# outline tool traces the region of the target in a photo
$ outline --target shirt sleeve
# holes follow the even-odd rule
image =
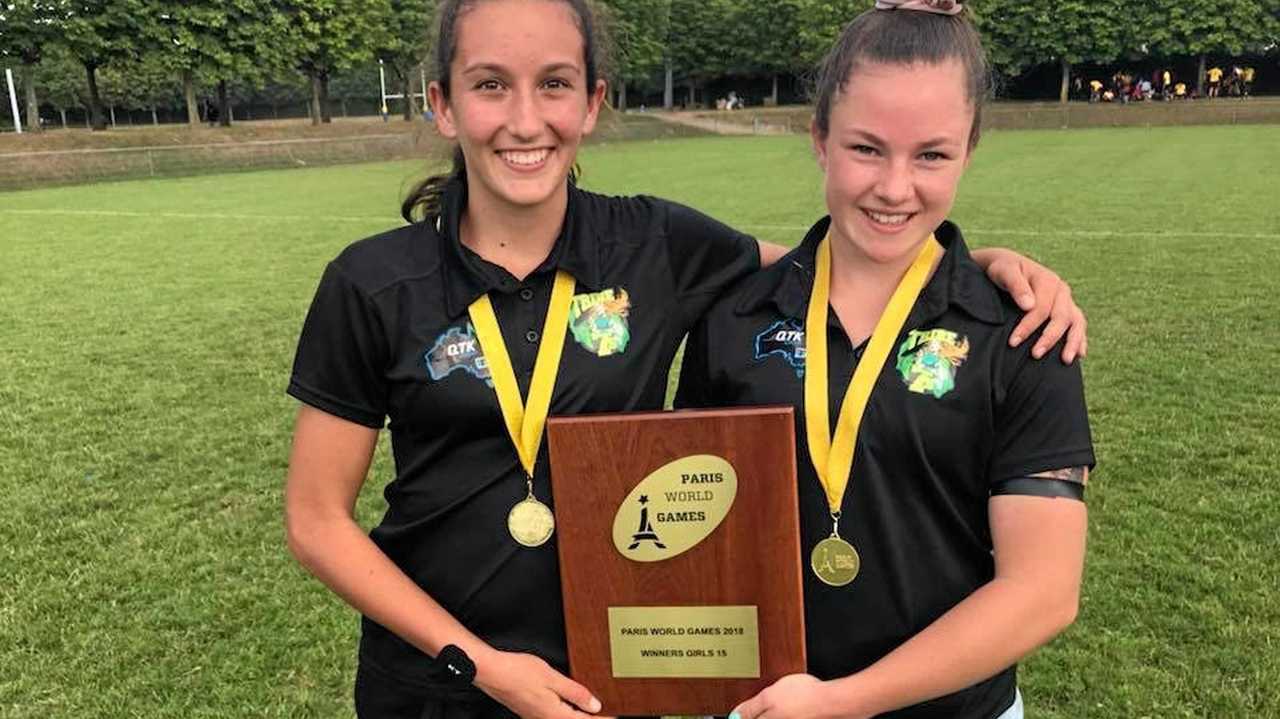
[[[335,263],[330,263],[324,273],[304,323],[297,349],[288,394],[309,405],[347,420],[376,429],[384,427],[387,408],[388,386],[384,370],[388,363],[389,351],[383,325],[375,304]]]
[[[686,206],[669,203],[665,230],[672,276],[680,310],[686,327],[690,326],[704,314],[718,295],[740,279],[760,268],[759,245],[755,239]]]
[[[1057,469],[1095,466],[1095,460],[1088,420],[1080,362],[1065,365],[1057,359],[1058,354],[1046,353],[1043,360],[1032,360],[1025,346],[1009,352],[1017,357],[1006,370],[1003,391],[997,393],[995,454],[988,479],[991,484]]]

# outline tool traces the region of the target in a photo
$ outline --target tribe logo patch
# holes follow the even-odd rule
[[[898,349],[896,367],[909,391],[941,398],[955,387],[955,380],[958,369],[968,358],[970,347],[969,341],[956,333],[945,329],[911,330]]]
[[[629,295],[625,289],[619,287],[598,292],[575,295],[571,302],[569,316],[569,329],[580,346],[599,357],[605,357],[625,352],[630,340],[628,317],[631,307]]]
[[[484,381],[491,387],[492,383],[488,366],[480,347],[472,325],[468,323],[465,328],[451,327],[438,337],[430,350],[424,354],[424,360],[431,378],[437,382],[456,371],[462,371]]]
[[[776,322],[755,337],[754,341],[755,359],[761,361],[772,355],[777,355],[795,370],[797,377],[802,377],[804,373],[806,353],[803,324],[793,319],[787,319]]]

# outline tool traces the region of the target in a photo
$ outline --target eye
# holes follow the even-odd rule
[[[497,78],[488,78],[477,82],[474,87],[478,90],[488,92],[498,91],[502,89],[502,84]]]
[[[849,149],[855,154],[867,156],[875,156],[879,154],[879,151],[875,148],[869,145],[863,144],[854,144],[849,146]]]
[[[920,154],[920,158],[928,162],[937,162],[946,160],[949,157],[945,154],[937,151],[927,151]]]
[[[571,89],[572,85],[565,79],[557,77],[549,78],[543,82],[543,87],[547,89],[556,90],[564,90]]]

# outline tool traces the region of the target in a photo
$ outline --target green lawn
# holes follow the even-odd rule
[[[397,224],[399,195],[423,169],[413,162],[111,184],[0,194],[0,691],[0,717],[349,716],[357,617],[294,564],[284,548],[280,493],[294,403],[283,392],[301,319],[324,263],[354,239]],[[1023,667],[1022,686],[1035,717],[1280,717],[1280,426],[1280,204],[1276,200],[1280,126],[992,133],[975,159],[954,214],[975,244],[1003,244],[1027,251],[1070,278],[1091,320],[1087,381],[1099,466],[1090,490],[1091,544],[1081,618],[1071,630]],[[612,192],[652,192],[685,201],[769,240],[793,243],[820,211],[819,179],[803,137],[747,137],[604,144],[584,153],[585,185]],[[391,466],[382,452],[359,509],[363,522],[375,522]]]

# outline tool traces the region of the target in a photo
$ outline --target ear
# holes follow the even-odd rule
[[[816,118],[811,120],[810,129],[811,140],[817,161],[824,174],[827,169],[827,158],[825,142],[826,138],[825,134],[819,128]]]
[[[602,79],[598,79],[595,87],[588,98],[588,110],[583,126],[583,134],[588,135],[592,133],[598,121],[599,113],[607,95],[607,82]]]
[[[452,113],[451,105],[445,97],[443,89],[438,81],[432,81],[428,87],[428,100],[433,110],[436,126],[442,137],[452,140],[457,138],[457,130]]]

